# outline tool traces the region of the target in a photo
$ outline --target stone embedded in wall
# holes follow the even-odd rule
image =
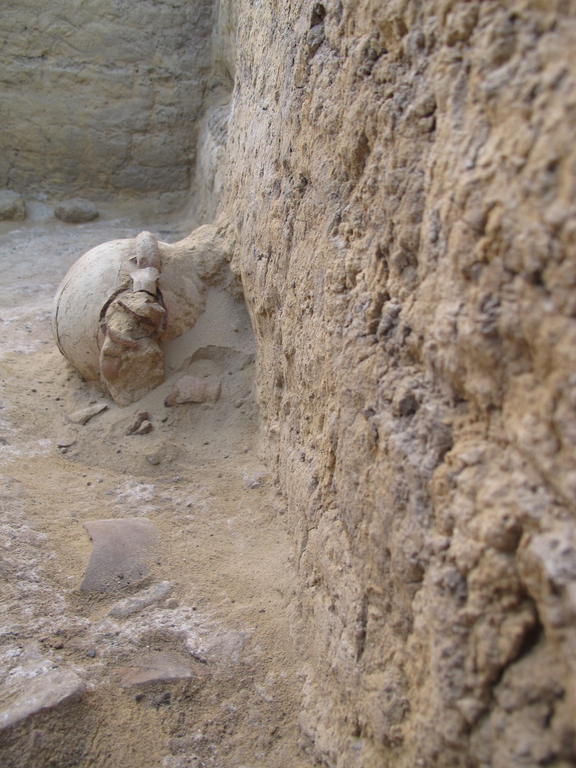
[[[56,205],[54,213],[57,218],[67,223],[83,223],[91,221],[98,218],[99,214],[98,210],[92,202],[81,198],[75,198],[73,199],[64,201]]]
[[[26,215],[24,200],[21,195],[10,190],[0,190],[0,220],[24,220]]]

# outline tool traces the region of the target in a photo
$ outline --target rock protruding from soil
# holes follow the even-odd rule
[[[104,593],[111,593],[137,583],[147,576],[150,562],[160,545],[160,535],[157,529],[148,519],[125,518],[123,519],[102,520],[86,522],[84,526],[95,544],[80,588],[85,591],[92,590]]]
[[[41,668],[37,670],[24,670],[29,674],[34,676],[30,678],[17,676],[3,687],[2,699],[0,705],[0,732],[17,724],[40,711],[51,709],[81,697],[85,688],[84,684],[74,672],[59,668],[50,669],[44,672]]]
[[[147,434],[152,431],[153,427],[148,412],[136,412],[131,422],[124,433],[127,435],[142,435]]]
[[[75,198],[75,199],[64,201],[58,204],[55,209],[55,216],[59,219],[67,223],[83,223],[91,221],[95,219],[100,215],[95,205],[91,202],[82,198]]]
[[[0,220],[24,220],[26,215],[24,200],[20,194],[10,190],[0,190]]]
[[[170,407],[178,404],[191,403],[214,403],[218,400],[221,390],[220,382],[216,382],[191,376],[184,376],[178,381],[170,394],[165,401],[165,406]]]

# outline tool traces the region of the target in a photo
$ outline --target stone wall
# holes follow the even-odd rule
[[[218,81],[209,81],[213,65],[212,36],[215,21],[214,0],[93,0],[40,3],[33,0],[7,0],[2,7],[2,34],[0,38],[0,68],[3,94],[0,103],[0,186],[29,194],[83,194],[103,198],[120,195],[175,195],[190,188],[199,123],[205,111],[209,88],[217,87]]]
[[[277,507],[293,537],[300,587],[292,617],[311,665],[302,720],[304,746],[331,767],[564,766],[575,765],[576,459],[576,20],[572,3],[561,0],[327,0],[323,3],[238,0],[238,59],[227,146],[230,163],[223,210],[236,248],[232,268],[241,273],[258,345],[259,395],[267,454],[278,487]]]

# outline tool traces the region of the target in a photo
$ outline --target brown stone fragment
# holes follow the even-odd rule
[[[165,406],[170,407],[178,404],[191,403],[201,403],[208,402],[215,403],[218,399],[220,395],[221,387],[220,383],[191,376],[184,376],[178,381],[170,394],[165,401]]]
[[[160,534],[154,525],[148,520],[140,518],[128,518],[124,519],[103,520],[86,522],[84,526],[95,544],[80,589],[85,590],[92,590],[105,593],[110,593],[139,582],[148,574],[150,562],[160,546]]]
[[[139,434],[145,434],[151,431],[153,427],[150,421],[150,417],[148,411],[136,412],[132,421],[127,428],[125,433],[126,435]]]

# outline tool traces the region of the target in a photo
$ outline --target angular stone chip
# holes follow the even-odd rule
[[[24,201],[21,195],[11,190],[0,190],[0,220],[24,220],[26,215]]]
[[[33,678],[19,678],[2,687],[0,694],[0,731],[11,727],[21,722],[32,715],[78,699],[83,695],[85,688],[84,684],[76,674],[69,670],[57,668],[46,671],[42,671]]]

